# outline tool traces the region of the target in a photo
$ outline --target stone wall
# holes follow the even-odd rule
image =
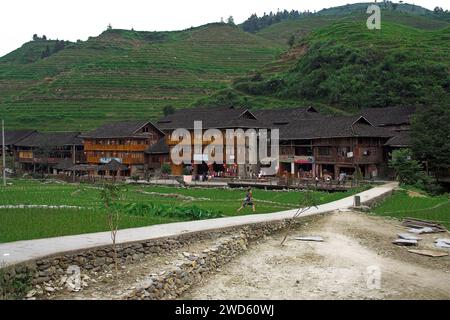
[[[288,221],[277,221],[195,233],[189,233],[175,237],[131,243],[117,245],[119,264],[123,266],[137,262],[145,258],[150,258],[181,247],[199,240],[208,239],[215,239],[220,236],[226,238],[222,242],[199,254],[188,255],[176,267],[161,274],[150,276],[145,285],[125,295],[123,299],[168,299],[176,297],[198,281],[205,275],[224,265],[239,254],[247,249],[247,245],[262,238],[267,235],[280,231],[286,227]],[[68,276],[67,271],[69,266],[78,266],[82,274],[90,275],[105,272],[111,272],[114,268],[112,245],[72,252],[68,252],[2,268],[0,277],[5,281],[19,280],[29,285],[24,292],[7,292],[18,288],[6,289],[7,296],[24,297],[32,288],[37,298],[46,298],[55,291],[65,289],[64,281]],[[297,219],[296,224],[302,224],[318,216]]]

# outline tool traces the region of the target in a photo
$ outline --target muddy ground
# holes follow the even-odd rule
[[[254,245],[244,254],[223,268],[220,273],[211,276],[182,297],[184,299],[450,299],[450,256],[442,257],[427,257],[407,252],[411,248],[395,246],[390,242],[396,238],[397,233],[407,230],[396,220],[353,212],[342,212],[323,217],[290,233],[287,242],[280,247],[283,234],[272,236]],[[435,249],[434,242],[435,238],[449,237],[448,233],[422,235],[417,248],[436,250],[450,253],[450,249]],[[322,236],[325,242],[308,242],[293,240],[297,236]]]

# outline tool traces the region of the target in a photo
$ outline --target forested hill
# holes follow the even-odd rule
[[[359,22],[338,22],[312,32],[293,47],[290,52],[296,53],[294,60],[289,60],[288,64],[280,60],[280,68],[276,69],[276,63],[272,65],[272,69],[264,69],[248,77],[235,81],[234,88],[236,92],[248,95],[312,101],[347,110],[354,110],[365,107],[408,106],[422,106],[445,103],[449,106],[450,86],[450,27],[436,30],[423,30],[389,22],[383,22],[381,30],[368,30],[363,20]]]

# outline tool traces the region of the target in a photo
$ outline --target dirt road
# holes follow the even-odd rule
[[[279,247],[283,234],[270,237],[253,246],[243,255],[226,266],[218,273],[208,278],[181,298],[188,299],[450,299],[450,256],[435,258],[422,256],[408,252],[406,247],[395,246],[391,242],[399,232],[405,232],[405,228],[400,226],[398,221],[360,213],[346,212],[325,216],[316,221],[291,232],[285,246]],[[436,250],[433,243],[435,238],[450,236],[442,233],[422,235],[418,248]],[[325,242],[306,242],[294,240],[294,236],[312,236],[323,236]],[[450,253],[448,249],[439,250]]]

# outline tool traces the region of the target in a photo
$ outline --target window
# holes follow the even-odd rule
[[[338,155],[342,157],[347,157],[349,152],[351,152],[351,148],[349,147],[339,147],[338,150]]]
[[[318,154],[321,156],[330,156],[331,152],[331,148],[329,147],[318,147]]]
[[[375,153],[376,149],[364,149],[362,153],[364,157],[365,156],[368,156],[375,155],[376,151]]]

